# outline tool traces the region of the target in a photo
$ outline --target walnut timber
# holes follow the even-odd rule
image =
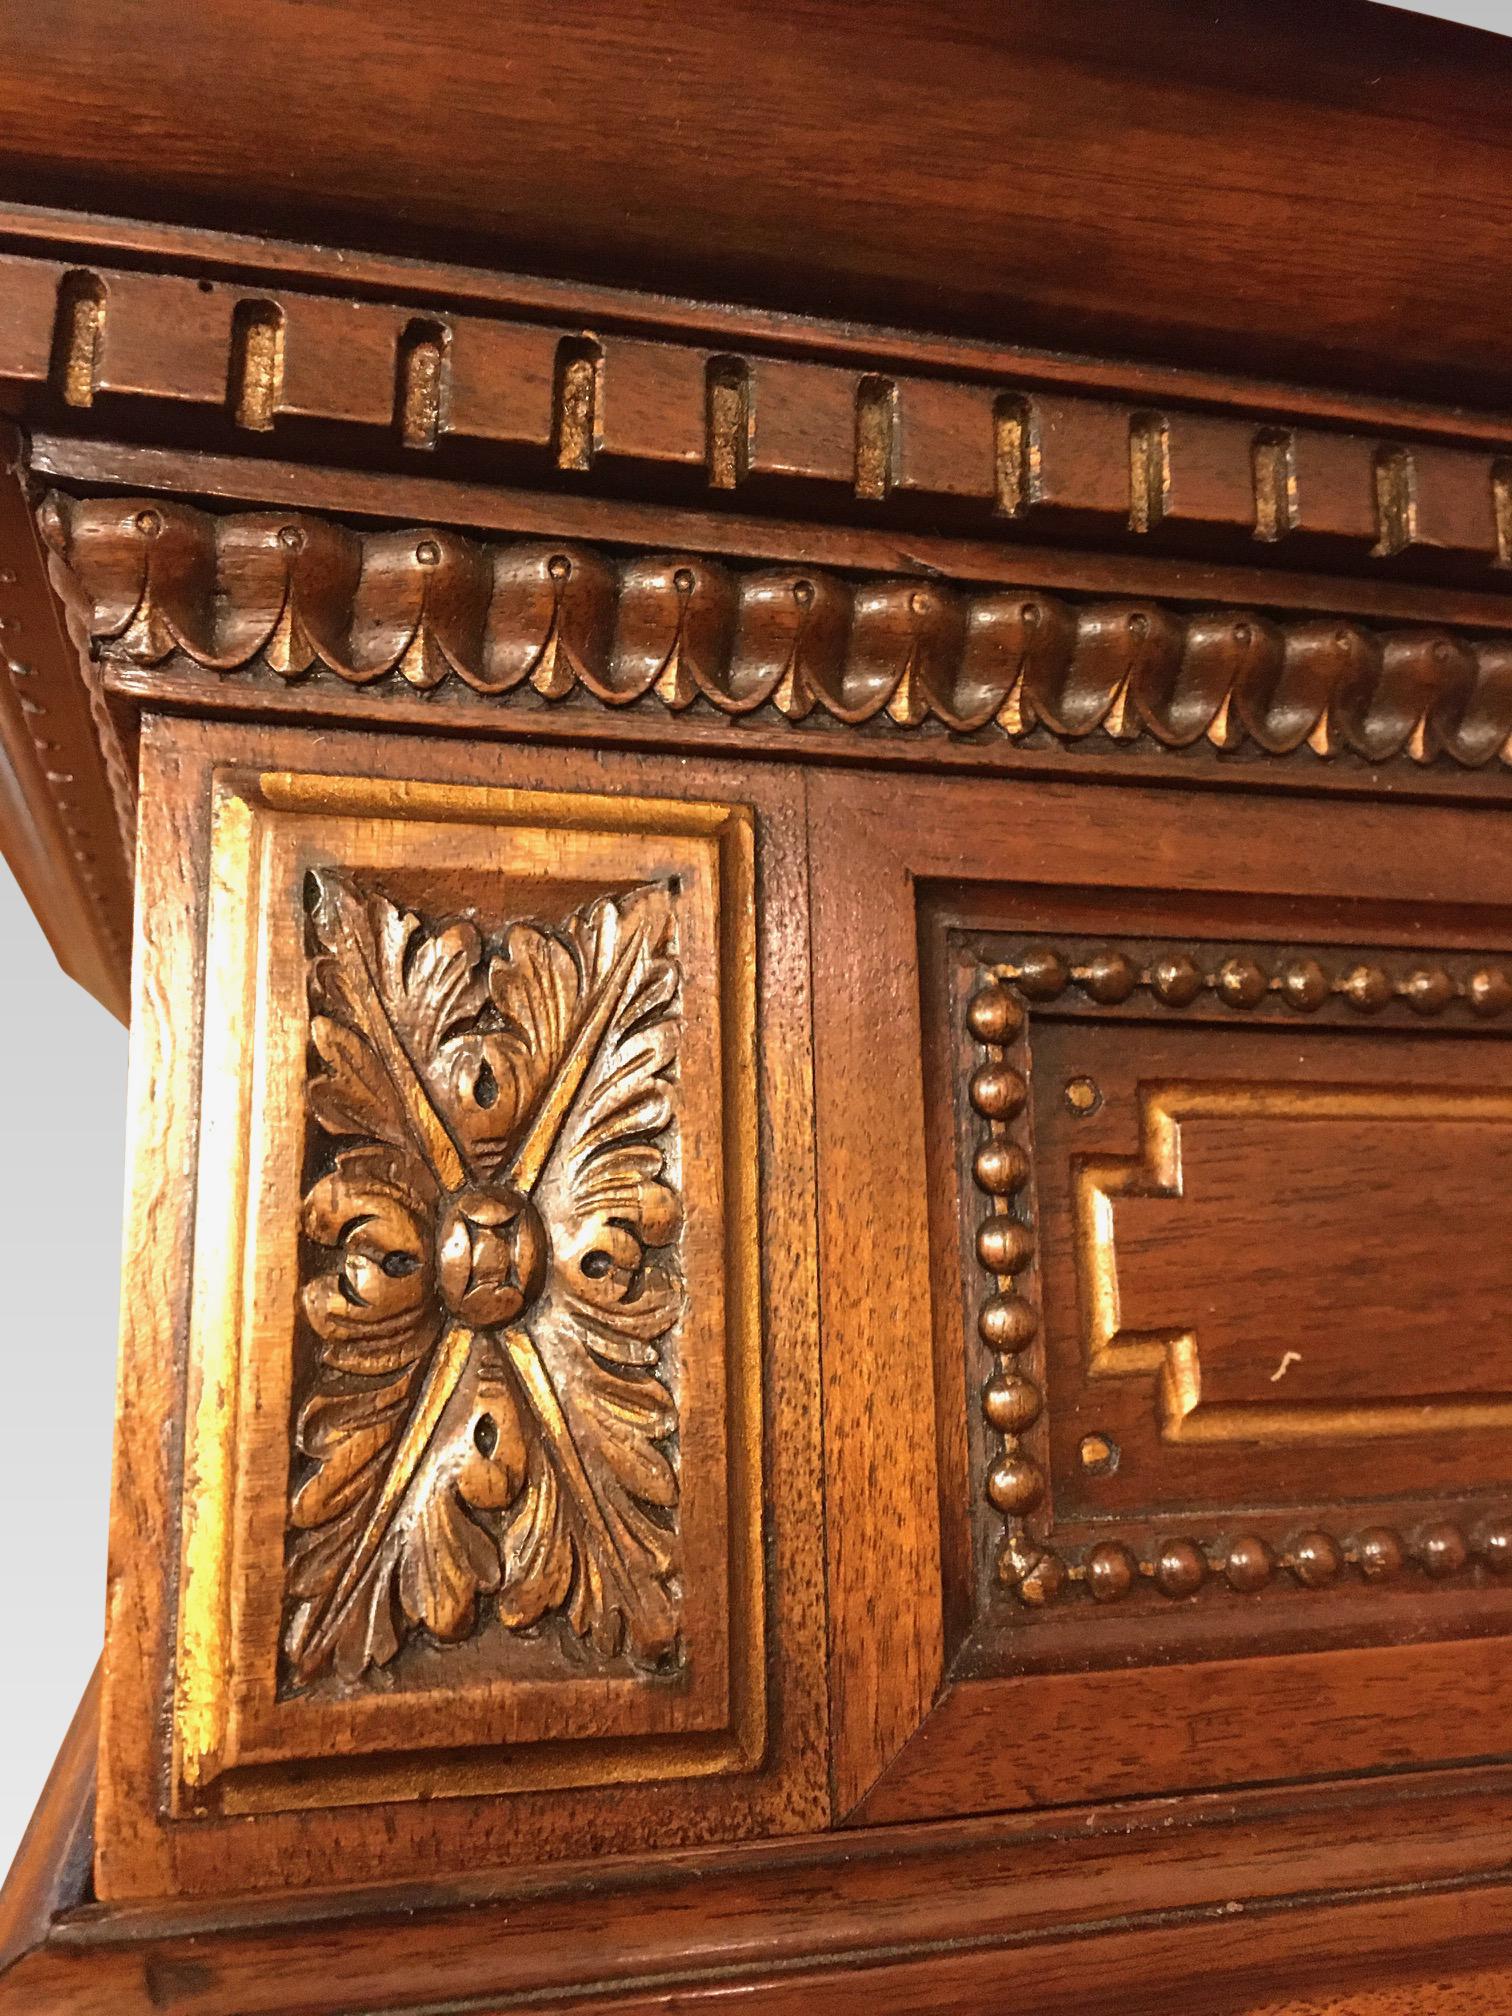
[[[266,1816],[270,1879],[286,1883],[289,1838],[351,1876],[351,1848],[317,1847],[315,1814],[377,1801],[453,1811],[546,1857],[572,1852],[614,1822],[590,1791],[688,1780],[687,1811],[666,1805],[663,1826],[740,1836],[781,1792],[782,1749],[766,1733],[758,1225],[751,1057],[750,820],[746,810],[697,797],[550,791],[431,777],[420,746],[409,777],[376,778],[355,748],[324,740],[321,769],[302,768],[303,738],[241,742],[254,767],[212,755],[187,724],[156,724],[157,760],[183,783],[193,834],[177,891],[203,950],[206,1003],[199,1056],[167,1029],[166,1117],[190,1124],[179,1151],[196,1158],[187,1318],[184,1466],[199,1482],[194,1516],[179,1516],[173,1485],[134,1463],[125,1520],[177,1528],[177,1590],[143,1587],[129,1553],[117,1570],[172,1633],[166,1665],[144,1634],[152,1691],[172,1703],[172,1798],[143,1841],[103,1850],[97,1881],[115,1897],[153,1893],[157,1861],[211,1848],[210,1821]],[[142,1737],[127,1689],[112,1678],[102,1702],[102,1805],[127,1804]],[[145,1213],[133,1238],[144,1259],[169,1229]]]
[[[131,923],[131,857],[135,831],[135,779],[104,701],[78,598],[67,591],[55,597],[49,585],[49,551],[38,537],[21,464],[14,459],[0,476],[0,722],[0,772],[4,778],[1,822],[10,866],[45,927],[61,966],[116,1014],[125,1019]],[[20,458],[22,445],[12,434],[5,447],[9,457]]]
[[[1067,388],[1012,354],[925,374],[883,356],[855,365],[605,328],[601,331],[300,290],[41,260],[0,250],[0,378],[30,425],[86,423],[145,440],[172,438],[171,415],[201,407],[207,442],[251,450],[334,426],[358,456],[381,455],[398,471],[435,467],[609,496],[646,483],[681,501],[731,502],[769,514],[816,508],[863,523],[948,524],[1011,544],[1026,537],[1121,542],[1131,550],[1216,553],[1262,564],[1339,563],[1379,575],[1476,580],[1498,588],[1511,561],[1512,427],[1499,433],[1451,415],[1364,413],[1354,429],[1316,427],[1274,395],[1247,399],[1214,382],[1150,409],[1137,390],[1121,401]],[[656,322],[658,307],[646,302],[636,320]]]
[[[1133,1155],[1092,1154],[1076,1122],[1093,1120],[1110,1094],[1096,1076],[1035,1069],[1035,1015],[1051,1010],[1078,1018],[1148,1004],[1172,1017],[1259,1023],[1319,1017],[1329,1026],[1456,1017],[1461,1026],[1493,1023],[1512,1007],[1512,982],[1505,965],[1323,948],[1121,944],[1078,946],[1035,940],[982,967],[963,1012],[979,1050],[962,1109],[967,1179],[986,1205],[972,1235],[973,1258],[986,1279],[975,1328],[996,1363],[980,1394],[981,1411],[995,1438],[984,1494],[1005,1525],[993,1572],[1030,1612],[1079,1593],[1111,1605],[1145,1589],[1181,1601],[1211,1584],[1247,1597],[1283,1585],[1323,1592],[1351,1573],[1376,1588],[1400,1588],[1415,1569],[1436,1589],[1477,1568],[1494,1579],[1512,1571],[1512,1523],[1501,1505],[1424,1504],[1416,1530],[1384,1524],[1379,1495],[1361,1507],[1359,1531],[1335,1534],[1310,1524],[1301,1508],[1247,1530],[1238,1512],[1216,1530],[1085,1541],[1068,1555],[1056,1547],[1043,1416],[1068,1384],[1066,1368],[1049,1366],[1039,1337],[1044,1286],[1036,1254],[1036,1225],[1058,1209],[1054,1186],[1070,1182],[1077,1290],[1084,1315],[1077,1351],[1089,1379],[1145,1378],[1152,1384],[1163,1442],[1338,1444],[1479,1429],[1500,1435],[1512,1419],[1494,1373],[1488,1390],[1391,1393],[1386,1326],[1370,1325],[1366,1352],[1315,1381],[1312,1366],[1329,1352],[1303,1292],[1289,1300],[1292,1327],[1275,1329],[1277,1363],[1237,1406],[1200,1346],[1208,1318],[1223,1320],[1219,1294],[1187,1290],[1186,1307],[1205,1310],[1202,1328],[1139,1324],[1140,1288],[1124,1262],[1125,1200],[1180,1200],[1215,1180],[1200,1152],[1203,1121],[1291,1125],[1294,1188],[1306,1182],[1300,1143],[1335,1127],[1334,1156],[1363,1159],[1351,1122],[1386,1123],[1393,1148],[1445,1127],[1464,1158],[1507,1126],[1512,1110],[1493,1083],[1446,1087],[1208,1080],[1138,1084],[1138,1147]],[[1105,1428],[1076,1434],[1075,1460],[1086,1477],[1108,1474],[1139,1455]],[[1070,1113],[1078,1146],[1066,1164],[1038,1167],[1037,1144],[1057,1131],[1034,1100]],[[1433,1236],[1445,1270],[1415,1322],[1430,1324],[1437,1301],[1467,1280],[1444,1232]],[[1181,1304],[1181,1250],[1165,1221],[1160,1261],[1167,1309]],[[1385,1244],[1410,1247],[1413,1228],[1391,1221]],[[1285,1245],[1301,1272],[1306,1239],[1289,1230]],[[1406,1266],[1392,1292],[1410,1298],[1414,1267]],[[1378,1188],[1371,1209],[1390,1218],[1390,1204]],[[1363,1256],[1368,1238],[1355,1232],[1350,1250]]]
[[[424,19],[385,0],[145,0],[0,23],[0,415],[0,841],[67,970],[132,1021],[128,1198],[104,1658],[0,1903],[0,2016],[324,2016],[749,2009],[758,2016],[1031,2008],[1051,2016],[1512,2016],[1506,1893],[1512,1616],[1512,415],[1505,290],[1508,45],[1349,0],[981,6],[811,0],[770,20],[739,4],[456,5]]]
[[[768,710],[794,724],[823,715],[844,728],[885,734],[937,725],[955,736],[1213,748],[1300,759],[1354,757],[1373,765],[1512,766],[1512,636],[1091,596],[1079,601],[1030,591],[956,589],[943,579],[847,579],[816,568],[738,568],[697,555],[619,555],[566,541],[482,545],[442,531],[362,532],[311,514],[209,514],[139,498],[73,500],[53,491],[42,510],[43,532],[90,610],[89,631],[101,665],[156,672],[151,692],[169,699],[178,666],[290,683],[334,679],[380,701],[385,690],[426,694],[453,681],[480,700],[521,706],[581,702],[617,709],[653,701],[676,716],[701,705],[736,720]]]
[[[1495,284],[1509,175],[1504,109],[1512,62],[1496,36],[1338,0],[1326,12],[1253,0],[1196,25],[1182,0],[1082,0],[1074,14],[1049,0],[989,13],[959,3],[923,16],[903,0],[824,0],[784,19],[781,49],[763,50],[739,0],[686,10],[665,42],[627,5],[606,28],[567,5],[520,16],[467,0],[418,36],[402,0],[377,0],[358,25],[342,0],[270,8],[229,0],[209,19],[185,0],[157,0],[152,17],[163,59],[146,65],[125,23],[17,19],[2,43],[6,188],[85,211],[124,211],[158,225],[121,234],[137,254],[189,223],[259,231],[273,257],[294,239],[415,262],[447,252],[488,268],[632,285],[703,302],[756,302],[776,322],[802,312],[1072,349],[1458,398],[1504,399],[1509,383]],[[184,103],[215,107],[214,130],[179,120]]]
[[[1356,804],[1105,784],[1094,802],[1076,782],[889,777],[832,767],[810,783],[814,942],[833,949],[815,971],[819,1168],[845,1171],[845,1206],[822,1222],[834,1748],[840,1809],[865,1825],[1146,1792],[1232,1785],[1257,1767],[1275,1731],[1242,1711],[1257,1684],[1316,1711],[1287,1729],[1288,1771],[1442,1769],[1477,1721],[1473,1706],[1509,1611],[1507,1585],[1470,1547],[1505,1514],[1505,1333],[1475,1322],[1448,1344],[1442,1310],[1499,1304],[1502,1021],[1473,1011],[1508,966],[1508,883],[1497,845],[1502,813],[1392,803]],[[1063,1567],[1114,1541],[1152,1569],[1177,1540],[1167,1592],[1141,1575],[1117,1603],[1086,1600],[1081,1585],[1029,1606],[996,1573],[1006,1514]],[[1179,1197],[1141,1153],[1139,1087],[1174,1084],[1250,1103],[1182,1123],[1191,1184]],[[1308,1568],[1240,1593],[1199,1560],[1252,1536]],[[1128,1338],[1089,1358],[1090,1301],[1079,1267],[1102,1239]],[[1174,1416],[1162,1409],[1162,1367],[1192,1332],[1201,1403]],[[1342,1555],[1380,1527],[1401,1541],[1401,1573],[1369,1577]],[[1129,1172],[1108,1233],[1077,1201],[1105,1163]],[[894,1040],[869,1045],[867,1073],[854,1073],[857,999]],[[897,1569],[898,1595],[879,1613],[872,1567],[879,1533]],[[1424,1719],[1382,1683],[1386,1672],[1451,1712]],[[1336,1718],[1346,1693],[1371,1705],[1345,1733]],[[885,1298],[858,1290],[858,1270],[886,1273]],[[1008,1027],[1017,995],[1029,1047]],[[1307,1106],[1344,1086],[1337,1109]]]
[[[297,1446],[308,1465],[293,1495],[285,1653],[292,1684],[309,1684],[332,1662],[349,1679],[394,1660],[404,1634],[422,1627],[444,1645],[474,1631],[482,1605],[501,1627],[526,1631],[555,1609],[601,1654],[655,1665],[678,1657],[676,1524],[676,1410],[657,1374],[661,1342],[679,1321],[684,1291],[674,1265],[680,1201],[663,1177],[673,1108],[678,975],[671,899],[655,887],[599,899],[554,929],[514,922],[489,957],[470,921],[429,928],[382,897],[318,870],[313,879],[310,1038],[323,1063],[306,1092],[320,1175],[303,1197],[304,1233],[320,1256],[303,1289],[304,1314],[319,1340],[318,1367],[298,1407]]]

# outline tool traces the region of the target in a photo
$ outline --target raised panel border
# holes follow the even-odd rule
[[[154,719],[143,725],[148,811],[141,872],[155,899],[152,933],[139,939],[133,1073],[132,1271],[124,1304],[109,1633],[112,1655],[103,1704],[95,1882],[103,1899],[204,1894],[223,1888],[225,1857],[234,1838],[239,1884],[249,1891],[419,1877],[443,1856],[454,1866],[504,1866],[635,1847],[651,1828],[667,1847],[816,1828],[826,1817],[819,1556],[817,1362],[812,1298],[812,1137],[806,1057],[808,958],[802,918],[801,792],[779,772],[748,778],[723,765],[449,748],[400,740],[241,727],[233,739],[215,725]],[[183,1255],[191,1239],[190,1192],[174,1175],[199,1153],[199,964],[208,891],[205,870],[213,770],[227,761],[268,774],[315,768],[361,789],[376,773],[433,779],[473,790],[577,792],[617,806],[619,794],[753,807],[757,890],[754,946],[726,948],[749,989],[754,955],[757,1040],[729,1063],[731,1098],[753,1072],[764,1159],[758,1192],[752,1155],[739,1193],[746,1222],[761,1224],[760,1276],[739,1289],[761,1308],[761,1428],[747,1452],[766,1472],[764,1511],[747,1498],[745,1532],[766,1563],[765,1656],[747,1684],[767,1690],[767,1734],[726,1759],[717,1776],[673,1777],[653,1751],[616,1784],[579,1782],[569,1794],[527,1781],[509,1792],[486,1791],[477,1773],[453,1762],[445,1799],[388,1798],[379,1831],[359,1806],[171,1819],[164,1715],[169,1703],[177,1577],[161,1574],[163,1537],[176,1534],[188,1309]]]
[[[190,1340],[186,1472],[197,1480],[196,1517],[185,1522],[175,1692],[173,1810],[249,1811],[716,1773],[751,1767],[763,1747],[759,1322],[755,1212],[754,951],[751,941],[752,834],[742,807],[589,793],[530,792],[236,767],[214,773],[206,995],[205,1133],[196,1216],[197,1263]],[[708,1477],[704,1458],[684,1483],[706,1561],[716,1543],[727,1550],[727,1589],[690,1588],[686,1601],[700,1615],[700,1660],[685,1704],[645,1681],[557,1679],[548,1686],[476,1685],[416,1699],[378,1693],[341,1704],[278,1700],[257,1677],[274,1656],[247,1622],[258,1612],[256,1558],[273,1546],[252,1455],[259,1445],[281,1450],[290,1396],[263,1360],[283,1358],[280,1286],[293,1276],[294,1160],[278,1123],[279,1090],[299,1081],[299,1062],[273,976],[279,950],[272,921],[306,857],[348,862],[354,849],[433,870],[502,831],[559,877],[639,873],[642,858],[674,858],[699,896],[709,950],[717,946],[720,1047],[711,1088],[724,1098],[722,1173],[729,1203],[707,1219],[720,1223],[719,1365],[709,1426],[720,1474]],[[715,1367],[694,1368],[705,1391]],[[273,1507],[282,1536],[283,1489]]]
[[[1237,1442],[1256,1434],[1279,1443],[1311,1442],[1349,1432],[1368,1421],[1372,1434],[1413,1436],[1438,1428],[1512,1429],[1512,1401],[1498,1395],[1448,1400],[1431,1406],[1400,1400],[1352,1400],[1333,1406],[1303,1406],[1278,1400],[1260,1410],[1227,1404],[1200,1403],[1201,1367],[1199,1335],[1192,1329],[1163,1333],[1137,1330],[1120,1322],[1114,1255],[1106,1225],[1115,1198],[1126,1191],[1179,1196],[1181,1126],[1188,1120],[1214,1116],[1277,1113],[1288,1117],[1512,1120],[1512,1094],[1492,1091],[1434,1095],[1399,1087],[1297,1086],[1261,1083],[1223,1087],[1172,1081],[1147,1086],[1141,1099],[1141,1124],[1147,1148],[1138,1161],[1086,1159],[1076,1171],[1074,1206],[1090,1315],[1088,1376],[1119,1377],[1133,1371],[1149,1372],[1160,1382],[1163,1434],[1172,1442]]]
[[[1381,1591],[1400,1588],[1405,1570],[1423,1568],[1429,1589],[1452,1589],[1464,1570],[1482,1563],[1498,1577],[1512,1567],[1512,1528],[1494,1490],[1438,1493],[1424,1506],[1410,1487],[1358,1509],[1340,1525],[1304,1514],[1211,1506],[1205,1516],[1156,1510],[1167,1535],[1144,1541],[1113,1517],[1096,1540],[1068,1550],[1058,1535],[1041,1442],[1058,1397],[1046,1364],[1037,1235],[1046,1200],[1040,1134],[1032,1119],[1034,1034],[1047,1011],[1079,1028],[1131,1014],[1236,1031],[1320,1024],[1346,1037],[1388,1024],[1407,1042],[1425,1028],[1506,1036],[1512,989],[1505,957],[1440,956],[1422,947],[1275,946],[1146,941],[1135,902],[1123,936],[985,930],[980,965],[958,942],[961,1039],[968,1046],[960,1153],[967,1222],[963,1265],[981,1289],[968,1295],[982,1347],[997,1363],[978,1400],[991,1434],[981,1464],[982,1494],[1004,1525],[994,1576],[1032,1614],[1082,1591],[1111,1606],[1143,1587],[1180,1602],[1208,1586],[1249,1596],[1284,1585],[1319,1593],[1357,1575]],[[1279,1396],[1260,1409],[1203,1401],[1199,1337],[1191,1328],[1146,1329],[1123,1322],[1114,1238],[1116,1199],[1182,1195],[1181,1125],[1203,1117],[1497,1121],[1512,1119],[1512,1100],[1492,1082],[1435,1088],[1393,1082],[1307,1083],[1260,1077],[1249,1072],[1229,1081],[1136,1076],[1137,1152],[1073,1154],[1067,1175],[1080,1376],[1088,1382],[1139,1377],[1157,1405],[1167,1446],[1259,1441],[1275,1449],[1370,1433],[1414,1437],[1504,1429],[1512,1415],[1502,1394],[1447,1394],[1430,1403],[1379,1398],[1296,1405]],[[1084,1123],[1103,1102],[1092,1079],[1073,1078],[1062,1091]],[[999,938],[1023,949],[997,960],[984,947]]]
[[[959,1341],[958,1178],[950,1087],[924,1084],[919,1061],[948,1015],[943,952],[928,910],[930,891],[1006,883],[1166,899],[1194,936],[1212,916],[1278,900],[1304,910],[1348,895],[1362,920],[1416,905],[1445,922],[1437,941],[1473,951],[1491,919],[1512,921],[1507,821],[1493,809],[1339,807],[1254,794],[1205,795],[1105,786],[1095,796],[1050,782],[976,792],[945,780],[892,779],[881,793],[863,776],[830,776],[812,783],[810,840],[816,967],[816,1019],[835,1775],[838,1811],[866,1824],[1392,1769],[1403,1777],[1496,1749],[1486,1713],[1500,1683],[1496,1640],[1470,1636],[1435,1645],[1372,1646],[1203,1661],[1199,1704],[1179,1663],[1118,1671],[977,1677],[957,1665],[970,1625],[967,1523],[974,1490],[965,1438],[968,1398]],[[1250,1712],[1267,1690],[1308,1705],[1278,1746],[1275,1724]],[[888,1604],[876,1606],[878,1551],[888,1555]],[[929,1189],[897,1180],[928,1157]],[[885,1046],[865,1039],[876,1025],[890,1032]],[[885,1297],[854,1285],[887,1279]]]

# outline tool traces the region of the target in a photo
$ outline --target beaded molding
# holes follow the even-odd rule
[[[1363,1016],[1373,1016],[1397,1002],[1424,1018],[1436,1017],[1459,1004],[1480,1020],[1497,1019],[1512,1009],[1512,966],[1467,959],[1428,964],[1416,959],[1334,962],[1312,954],[1283,954],[1269,967],[1251,952],[1234,952],[1204,966],[1186,948],[1158,949],[1148,961],[1137,961],[1121,949],[1106,949],[1076,963],[1055,948],[1030,947],[1016,966],[994,969],[1038,1005],[1053,1002],[1076,987],[1096,1006],[1120,1006],[1142,990],[1167,1009],[1186,1009],[1208,994],[1220,1006],[1238,1011],[1257,1010],[1271,1001],[1300,1014],[1314,1014],[1337,1001]]]
[[[1000,1447],[986,1471],[985,1498],[1004,1523],[995,1568],[997,1581],[1033,1611],[1080,1590],[1100,1604],[1116,1603],[1144,1584],[1171,1600],[1193,1597],[1212,1580],[1239,1594],[1255,1594],[1285,1578],[1304,1591],[1324,1590],[1351,1573],[1368,1585],[1391,1581],[1415,1566],[1437,1585],[1478,1564],[1499,1576],[1512,1576],[1512,1516],[1425,1520],[1408,1531],[1373,1522],[1341,1535],[1307,1526],[1278,1547],[1253,1531],[1214,1536],[1173,1535],[1144,1550],[1108,1540],[1079,1551],[1058,1549],[1034,1527],[1047,1490],[1044,1464],[1032,1446],[1045,1410],[1029,1119],[1028,1004],[1051,1005],[1074,991],[1089,1008],[1118,1008],[1142,991],[1169,1011],[1199,1007],[1248,1013],[1274,1008],[1308,1015],[1333,1007],[1365,1016],[1400,1007],[1433,1018],[1457,1006],[1485,1021],[1512,1011],[1512,975],[1506,965],[1473,959],[1438,961],[1284,953],[1268,965],[1247,951],[1199,959],[1191,947],[1159,948],[1146,958],[1112,946],[1080,958],[1057,946],[1034,942],[1015,961],[983,965],[965,1009],[966,1026],[980,1053],[966,1092],[979,1127],[972,1145],[971,1178],[988,1205],[974,1232],[974,1253],[988,1286],[977,1308],[977,1333],[997,1363],[981,1390],[981,1410]]]

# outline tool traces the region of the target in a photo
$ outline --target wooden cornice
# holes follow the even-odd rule
[[[766,46],[744,0],[708,0],[663,11],[458,4],[418,25],[404,0],[370,0],[358,28],[340,0],[214,10],[183,0],[151,0],[138,11],[23,9],[0,27],[0,154],[9,191],[82,207],[121,206],[163,225],[256,223],[269,234],[574,278],[630,280],[671,292],[1069,348],[1503,400],[1512,384],[1503,284],[1512,46],[1492,36],[1357,1],[1240,0],[1195,14],[1186,0],[1024,0],[1009,9],[890,0],[818,0],[788,13]]]
[[[735,567],[699,554],[623,553],[570,541],[477,542],[443,530],[361,531],[308,512],[212,513],[150,497],[74,500],[54,491],[41,512],[46,539],[82,600],[90,643],[114,689],[146,700],[202,699],[205,672],[255,707],[258,694],[304,694],[316,714],[341,692],[369,718],[445,688],[457,702],[451,724],[505,727],[547,708],[611,714],[645,705],[669,716],[663,741],[688,717],[773,717],[826,730],[814,748],[832,751],[836,729],[877,746],[910,735],[923,758],[940,734],[986,746],[1072,744],[1236,752],[1323,769],[1330,759],[1466,771],[1512,764],[1512,635],[1120,596],[956,587],[941,578],[856,577],[806,567]]]
[[[692,302],[399,256],[0,206],[0,407],[33,437],[32,468],[73,488],[159,493],[167,539],[149,571],[152,603],[196,636],[192,583],[165,584],[164,556],[182,548],[184,494],[301,508],[343,481],[369,521],[458,525],[537,535],[570,563],[561,583],[498,600],[525,547],[475,548],[449,534],[350,534],[304,512],[312,550],[289,574],[290,606],[321,644],[306,666],[258,646],[233,687],[266,711],[405,719],[427,698],[455,730],[592,733],[591,719],[645,742],[652,714],[671,714],[679,740],[827,756],[988,763],[1010,754],[1100,747],[1123,758],[1183,752],[1183,767],[1249,755],[1294,781],[1395,764],[1431,782],[1501,774],[1510,733],[1502,659],[1512,616],[1512,424],[1496,413],[1123,360]],[[85,614],[94,589],[54,567],[61,603],[21,619],[50,636],[55,671],[22,654],[0,697],[12,776],[31,808],[6,843],[24,885],[40,891],[63,865],[74,894],[41,910],[64,964],[123,1013],[131,872],[132,758],[104,696],[216,708],[231,704],[220,645],[147,653]],[[425,603],[414,655],[375,672],[374,583]],[[201,572],[259,539],[250,517],[191,540]],[[258,632],[262,586],[217,582],[248,635]],[[531,626],[556,604],[576,645],[549,651]],[[16,543],[18,584],[41,581],[36,534]],[[500,583],[485,618],[477,610],[482,575]],[[338,584],[357,566],[348,609]]]
[[[305,457],[534,486],[565,499],[633,494],[713,509],[798,514],[867,527],[949,529],[1013,546],[1045,538],[1157,555],[1201,554],[1251,565],[1341,567],[1378,580],[1449,579],[1500,591],[1512,584],[1512,423],[1495,416],[1339,397],[978,346],[921,344],[886,332],[813,324],[779,334],[769,319],[685,311],[644,297],[575,297],[568,288],[503,288],[496,307],[464,272],[379,267],[380,280],[334,278],[326,256],[260,273],[246,245],[170,240],[170,270],[142,271],[88,242],[45,257],[32,250],[0,251],[0,395],[29,428],[173,444],[190,423],[200,449]]]
[[[132,772],[105,705],[79,600],[60,579],[61,601],[49,585],[48,556],[33,515],[19,441],[11,431],[0,476],[0,844],[63,969],[125,1020],[131,932],[135,793]]]

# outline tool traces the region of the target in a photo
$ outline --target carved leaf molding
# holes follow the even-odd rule
[[[459,685],[481,698],[528,706],[578,700],[613,708],[653,703],[680,715],[699,706],[736,719],[771,710],[792,724],[827,718],[848,730],[938,732],[981,738],[1251,751],[1304,764],[1352,756],[1368,764],[1445,762],[1468,771],[1512,763],[1512,635],[1434,624],[1379,624],[1336,615],[1195,606],[1143,598],[1054,596],[1032,587],[958,588],[939,578],[845,578],[811,567],[734,568],[702,555],[616,555],[572,542],[479,543],[438,529],[360,532],[310,513],[208,514],[165,500],[70,499],[53,492],[42,509],[43,532],[88,607],[91,642],[106,666],[274,676],[279,685],[329,677],[378,695]]]
[[[522,1631],[555,1613],[597,1653],[655,1667],[678,1655],[677,1409],[661,1357],[683,1311],[675,1092],[681,984],[671,892],[654,884],[588,902],[559,925],[515,921],[492,946],[467,919],[432,926],[341,873],[312,875],[308,1124],[318,1170],[303,1199],[304,1311],[317,1343],[314,1370],[297,1400],[284,1649],[290,1683],[306,1686],[331,1669],[348,1681],[388,1664],[416,1632],[455,1643],[491,1614],[503,1628]]]

